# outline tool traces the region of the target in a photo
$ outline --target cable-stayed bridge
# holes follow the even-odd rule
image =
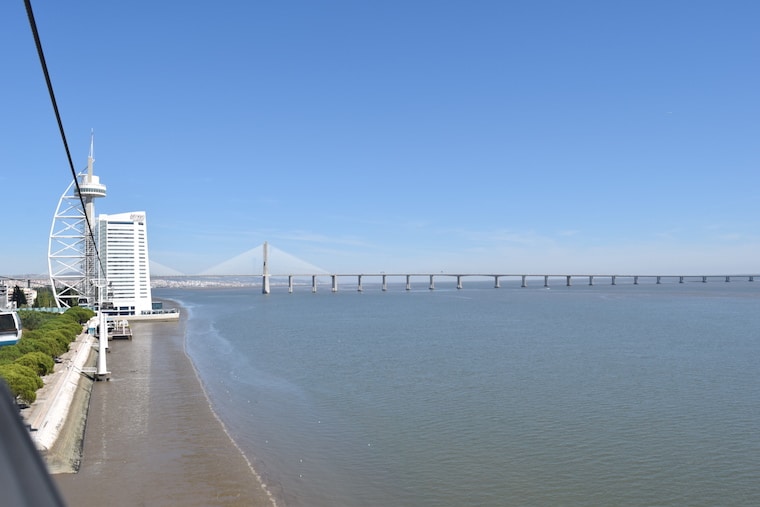
[[[201,276],[214,276],[259,275],[264,274],[264,257],[268,255],[269,272],[284,274],[291,273],[329,274],[329,272],[282,250],[265,243],[249,250],[200,273]]]
[[[287,285],[289,292],[293,292],[295,284],[309,285],[309,278],[312,292],[316,292],[319,284],[328,279],[331,292],[338,292],[338,279],[349,280],[348,286],[363,291],[363,282],[369,279],[380,285],[383,291],[387,290],[389,281],[403,282],[406,290],[411,290],[413,281],[419,286],[419,279],[423,279],[424,286],[433,290],[437,279],[455,281],[457,289],[463,289],[465,279],[492,279],[494,288],[500,288],[502,281],[511,280],[519,283],[519,287],[561,285],[569,287],[575,284],[593,285],[626,283],[637,285],[641,282],[654,284],[698,282],[743,280],[753,282],[760,274],[701,275],[613,274],[566,274],[512,273],[508,272],[492,273],[446,273],[442,272],[374,273],[369,272],[337,273],[327,271],[282,250],[265,243],[194,275],[168,274],[172,278],[208,279],[242,277],[250,279],[259,277],[263,293],[270,293],[270,280],[277,279],[280,285]],[[250,285],[260,285],[250,280]]]
[[[181,272],[151,260],[151,272],[158,277],[206,277],[259,276],[263,274],[264,245],[262,244],[202,271],[198,273],[189,274]],[[323,269],[296,256],[268,244],[268,252],[270,264],[270,272],[286,274],[293,273],[328,274],[328,270]]]

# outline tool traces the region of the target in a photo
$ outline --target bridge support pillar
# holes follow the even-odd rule
[[[494,276],[494,288],[500,288],[500,283],[499,276]]]
[[[410,275],[406,275],[406,289],[407,291],[411,290],[410,277]]]
[[[382,291],[387,291],[387,282],[386,275],[382,275]]]
[[[728,282],[726,283],[730,282],[730,276],[726,276],[725,278],[725,282]]]
[[[567,275],[566,278],[566,286],[569,287],[572,285],[571,279],[573,278],[569,275]]]
[[[521,287],[525,288],[526,286],[527,288],[526,279],[526,275],[522,275],[522,278]]]
[[[589,286],[593,286],[593,279],[594,277],[590,275],[589,278]]]
[[[317,277],[313,275],[312,278],[312,293],[316,293],[317,291]]]
[[[263,264],[262,275],[263,273],[262,282],[262,294],[269,294],[270,292],[269,276],[268,261],[268,243],[264,241],[263,248]]]
[[[616,275],[612,275],[611,278],[611,285],[616,285]]]
[[[703,276],[702,278],[702,282],[705,283],[707,282],[707,276]]]
[[[634,276],[634,285],[638,285],[638,278],[639,278],[638,276]]]
[[[754,276],[749,276],[749,280],[747,281],[752,282],[754,281]]]
[[[434,290],[434,275],[430,275],[430,279],[429,290]]]
[[[656,279],[656,284],[661,284],[661,276],[657,276]]]
[[[332,283],[332,289],[331,287],[332,292],[337,292],[338,288],[337,283],[337,275],[331,275]]]
[[[290,275],[288,277],[288,291],[289,293],[293,293],[293,277],[294,276]]]
[[[457,275],[457,289],[462,289],[462,279],[461,275]]]
[[[363,290],[362,285],[362,275],[358,275],[358,286],[357,290],[360,292],[364,291]]]
[[[550,276],[546,275],[544,277],[544,287],[549,287],[549,283],[548,282],[549,277]]]
[[[262,293],[265,294],[269,294],[270,292],[269,274],[265,274],[262,278]]]
[[[679,283],[682,284],[684,283],[684,278],[683,276],[679,276]]]

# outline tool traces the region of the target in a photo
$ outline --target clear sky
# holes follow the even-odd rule
[[[35,0],[33,7],[76,170],[85,169],[91,128],[95,131],[95,172],[108,187],[108,197],[95,202],[97,213],[147,211],[151,260],[186,273],[198,273],[266,242],[330,272],[404,271],[698,274],[760,272],[760,1],[700,1],[317,0],[194,2],[133,0],[129,2]],[[0,141],[4,239],[0,260],[0,274],[45,273],[51,218],[71,176],[22,1],[0,2]]]

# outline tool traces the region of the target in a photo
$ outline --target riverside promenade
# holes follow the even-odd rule
[[[75,450],[80,447],[93,379],[87,376],[86,369],[94,364],[97,351],[95,337],[85,332],[80,334],[70,346],[69,351],[61,356],[61,362],[55,364],[54,371],[43,378],[44,385],[37,393],[36,401],[21,411],[22,418],[29,429],[31,437],[37,448],[46,460],[51,471],[74,471],[80,458]],[[57,456],[50,452],[55,445],[62,451]],[[72,426],[62,436],[64,428],[67,424]]]

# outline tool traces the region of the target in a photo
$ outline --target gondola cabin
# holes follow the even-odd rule
[[[21,337],[22,333],[22,329],[20,319],[15,311],[0,311],[0,346],[13,345],[17,343]]]

